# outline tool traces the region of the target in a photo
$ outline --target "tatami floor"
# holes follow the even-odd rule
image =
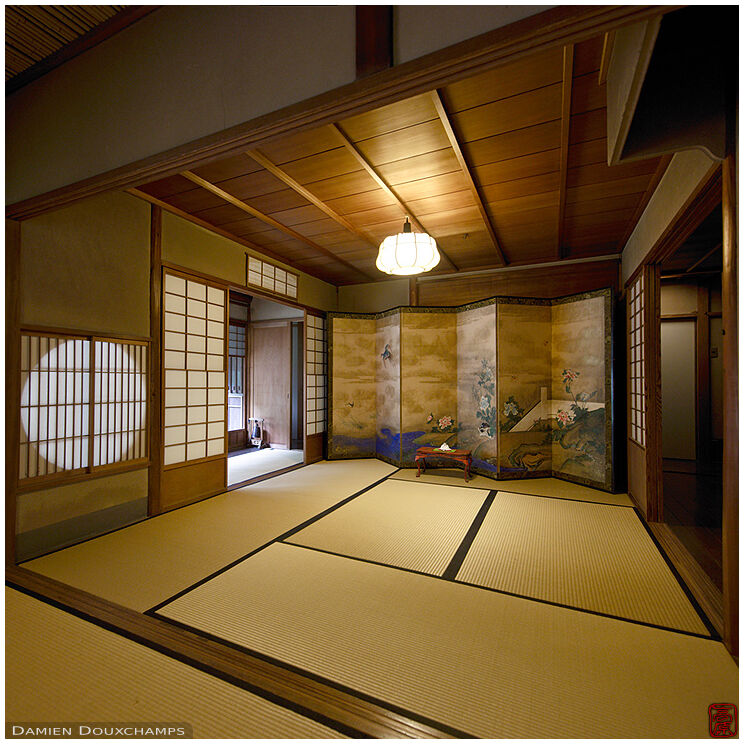
[[[303,463],[304,457],[304,450],[291,450],[267,448],[229,455],[227,462],[227,484],[230,486],[289,467]]]
[[[27,568],[237,649],[242,649],[435,726],[459,738],[707,738],[709,704],[737,702],[737,667],[650,535],[626,495],[610,494],[552,479],[499,482],[477,476],[465,484],[461,471],[433,470],[420,477],[375,460],[321,462],[195,504],[24,564]],[[136,707],[151,686],[163,688],[162,705],[146,711],[155,720],[192,720],[196,737],[325,738],[339,733],[191,667],[181,683],[179,663],[13,590],[8,589],[8,720],[140,720],[145,710]],[[110,653],[118,670],[90,698],[65,692],[88,686]],[[213,712],[240,708],[227,723]]]

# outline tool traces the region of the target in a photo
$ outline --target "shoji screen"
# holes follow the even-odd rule
[[[306,328],[306,357],[307,361],[306,370],[307,377],[306,394],[306,405],[307,409],[306,426],[307,435],[320,434],[326,431],[327,354],[325,332],[325,319],[320,317],[307,314]]]
[[[225,364],[226,293],[223,288],[212,286],[201,280],[192,279],[166,272],[164,276],[163,316],[163,355],[164,433],[163,464],[167,467],[225,455],[226,419]]]

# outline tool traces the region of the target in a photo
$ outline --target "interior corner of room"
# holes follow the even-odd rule
[[[364,533],[366,502],[413,524],[403,500],[427,486],[464,547],[437,576],[455,580],[467,553],[474,560],[499,508],[526,495],[591,502],[636,516],[685,605],[693,635],[722,640],[722,652],[738,657],[738,355],[737,46],[734,6],[378,6],[340,6],[165,6],[141,10],[110,6],[8,6],[6,16],[6,399],[6,564],[10,575],[33,596],[46,591],[34,569],[55,555],[64,565],[46,598],[63,603],[68,589],[79,614],[106,602],[103,579],[70,589],[75,551],[90,543],[93,558],[134,526],[146,539],[160,519],[177,526],[200,514],[206,534],[217,534],[210,510],[236,509],[257,558],[295,571],[294,549],[305,549],[308,581],[348,558],[349,574],[391,568],[383,547],[400,525],[370,535],[372,558],[311,538],[345,514]],[[338,683],[330,701],[303,703],[293,665],[285,660],[281,683],[266,699],[291,699],[300,719],[312,708],[315,724],[346,722],[335,734],[463,734],[421,714],[396,727],[388,702]],[[245,556],[226,538],[227,549],[191,556],[161,597],[148,585],[120,622],[186,623],[190,599],[234,578],[229,570]],[[376,261],[381,241],[399,232],[404,222],[436,243],[441,261],[428,271],[406,277],[384,274]],[[434,455],[443,446],[467,453],[466,473]],[[556,505],[548,520],[563,526],[582,510]],[[276,660],[259,652],[251,662],[258,679]],[[177,534],[154,575],[177,563]],[[428,575],[414,559],[405,558],[394,570]],[[343,694],[364,708],[357,731]],[[36,49],[31,27],[60,48]],[[415,468],[420,449],[429,448],[430,471]],[[79,29],[63,44],[59,24]],[[136,562],[136,537],[121,564]],[[183,77],[179,96],[162,92]],[[151,77],[132,74],[135,60]]]

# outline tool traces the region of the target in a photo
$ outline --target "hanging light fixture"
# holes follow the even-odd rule
[[[439,263],[440,258],[435,239],[425,233],[414,233],[407,216],[402,232],[385,238],[379,248],[379,252],[376,263],[378,269],[388,274],[401,275],[411,275],[429,271]]]

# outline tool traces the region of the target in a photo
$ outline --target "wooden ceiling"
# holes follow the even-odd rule
[[[415,227],[435,236],[443,256],[435,274],[619,254],[669,161],[658,158],[608,167],[606,163],[606,93],[602,79],[604,36],[575,45],[540,53],[442,88],[310,131],[302,132],[167,178],[141,185],[135,192],[269,256],[337,285],[386,279],[375,267],[378,244],[389,234],[399,232],[407,214]]]

